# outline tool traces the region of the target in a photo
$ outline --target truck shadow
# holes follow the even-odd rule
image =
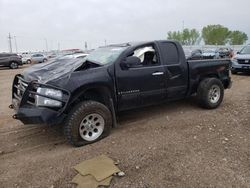
[[[192,98],[189,98],[178,101],[169,102],[163,103],[156,105],[145,107],[140,108],[122,112],[117,116],[119,126],[120,125],[124,125],[127,123],[134,122],[142,120],[146,118],[152,118],[161,115],[166,115],[166,114],[170,115],[174,115],[177,113],[181,113],[187,110],[191,109],[195,110],[200,108],[195,97],[190,97]]]

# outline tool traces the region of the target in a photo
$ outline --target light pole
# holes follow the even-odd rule
[[[14,36],[14,40],[15,44],[16,53],[18,53],[17,43],[16,38],[16,36]]]
[[[45,42],[46,50],[47,53],[48,51],[48,43],[46,38],[44,38]]]
[[[10,32],[8,37],[9,43],[9,49],[11,54],[12,52],[12,40],[11,42],[12,39],[11,34],[10,36]]]

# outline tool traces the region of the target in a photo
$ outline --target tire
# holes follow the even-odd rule
[[[12,69],[17,69],[19,65],[18,64],[17,62],[11,62],[9,66],[11,70]]]
[[[43,59],[42,63],[43,61],[43,63],[47,61],[47,59]]]
[[[218,107],[221,103],[223,99],[224,95],[224,88],[222,83],[219,79],[215,78],[208,78],[203,80],[202,80],[199,85],[197,93],[198,100],[201,106],[202,107],[208,109],[214,109]]]
[[[77,147],[93,143],[100,140],[109,135],[112,127],[112,118],[110,110],[104,105],[98,102],[94,101],[84,101],[74,107],[70,112],[66,120],[64,127],[64,133],[68,142],[73,145]]]
[[[31,60],[27,60],[27,64],[31,64]]]
[[[237,75],[237,71],[233,70],[231,70],[231,73],[235,75],[236,73]]]

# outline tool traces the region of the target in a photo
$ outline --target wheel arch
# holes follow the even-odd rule
[[[206,73],[208,74],[204,74],[198,75],[196,79],[191,81],[191,89],[189,94],[188,92],[188,95],[192,95],[193,93],[197,93],[198,88],[201,82],[206,79],[209,78],[216,78],[220,80],[219,75],[215,73]]]
[[[99,86],[94,86],[88,87],[84,86],[80,87],[73,92],[70,99],[68,107],[66,109],[66,113],[69,112],[70,109],[78,103],[85,100],[91,100],[99,102],[110,108],[110,99],[114,100],[115,102],[114,97],[112,93],[112,90],[107,86],[101,85],[97,85]]]

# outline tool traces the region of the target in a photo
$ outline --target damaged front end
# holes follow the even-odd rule
[[[47,84],[40,83],[37,81],[26,81],[21,74],[15,76],[12,87],[12,103],[9,107],[15,110],[16,113],[12,117],[21,121],[25,124],[48,123],[52,124],[59,123],[63,120],[65,115],[63,113],[67,105],[70,98],[70,92],[66,90],[59,87],[54,86]]]

